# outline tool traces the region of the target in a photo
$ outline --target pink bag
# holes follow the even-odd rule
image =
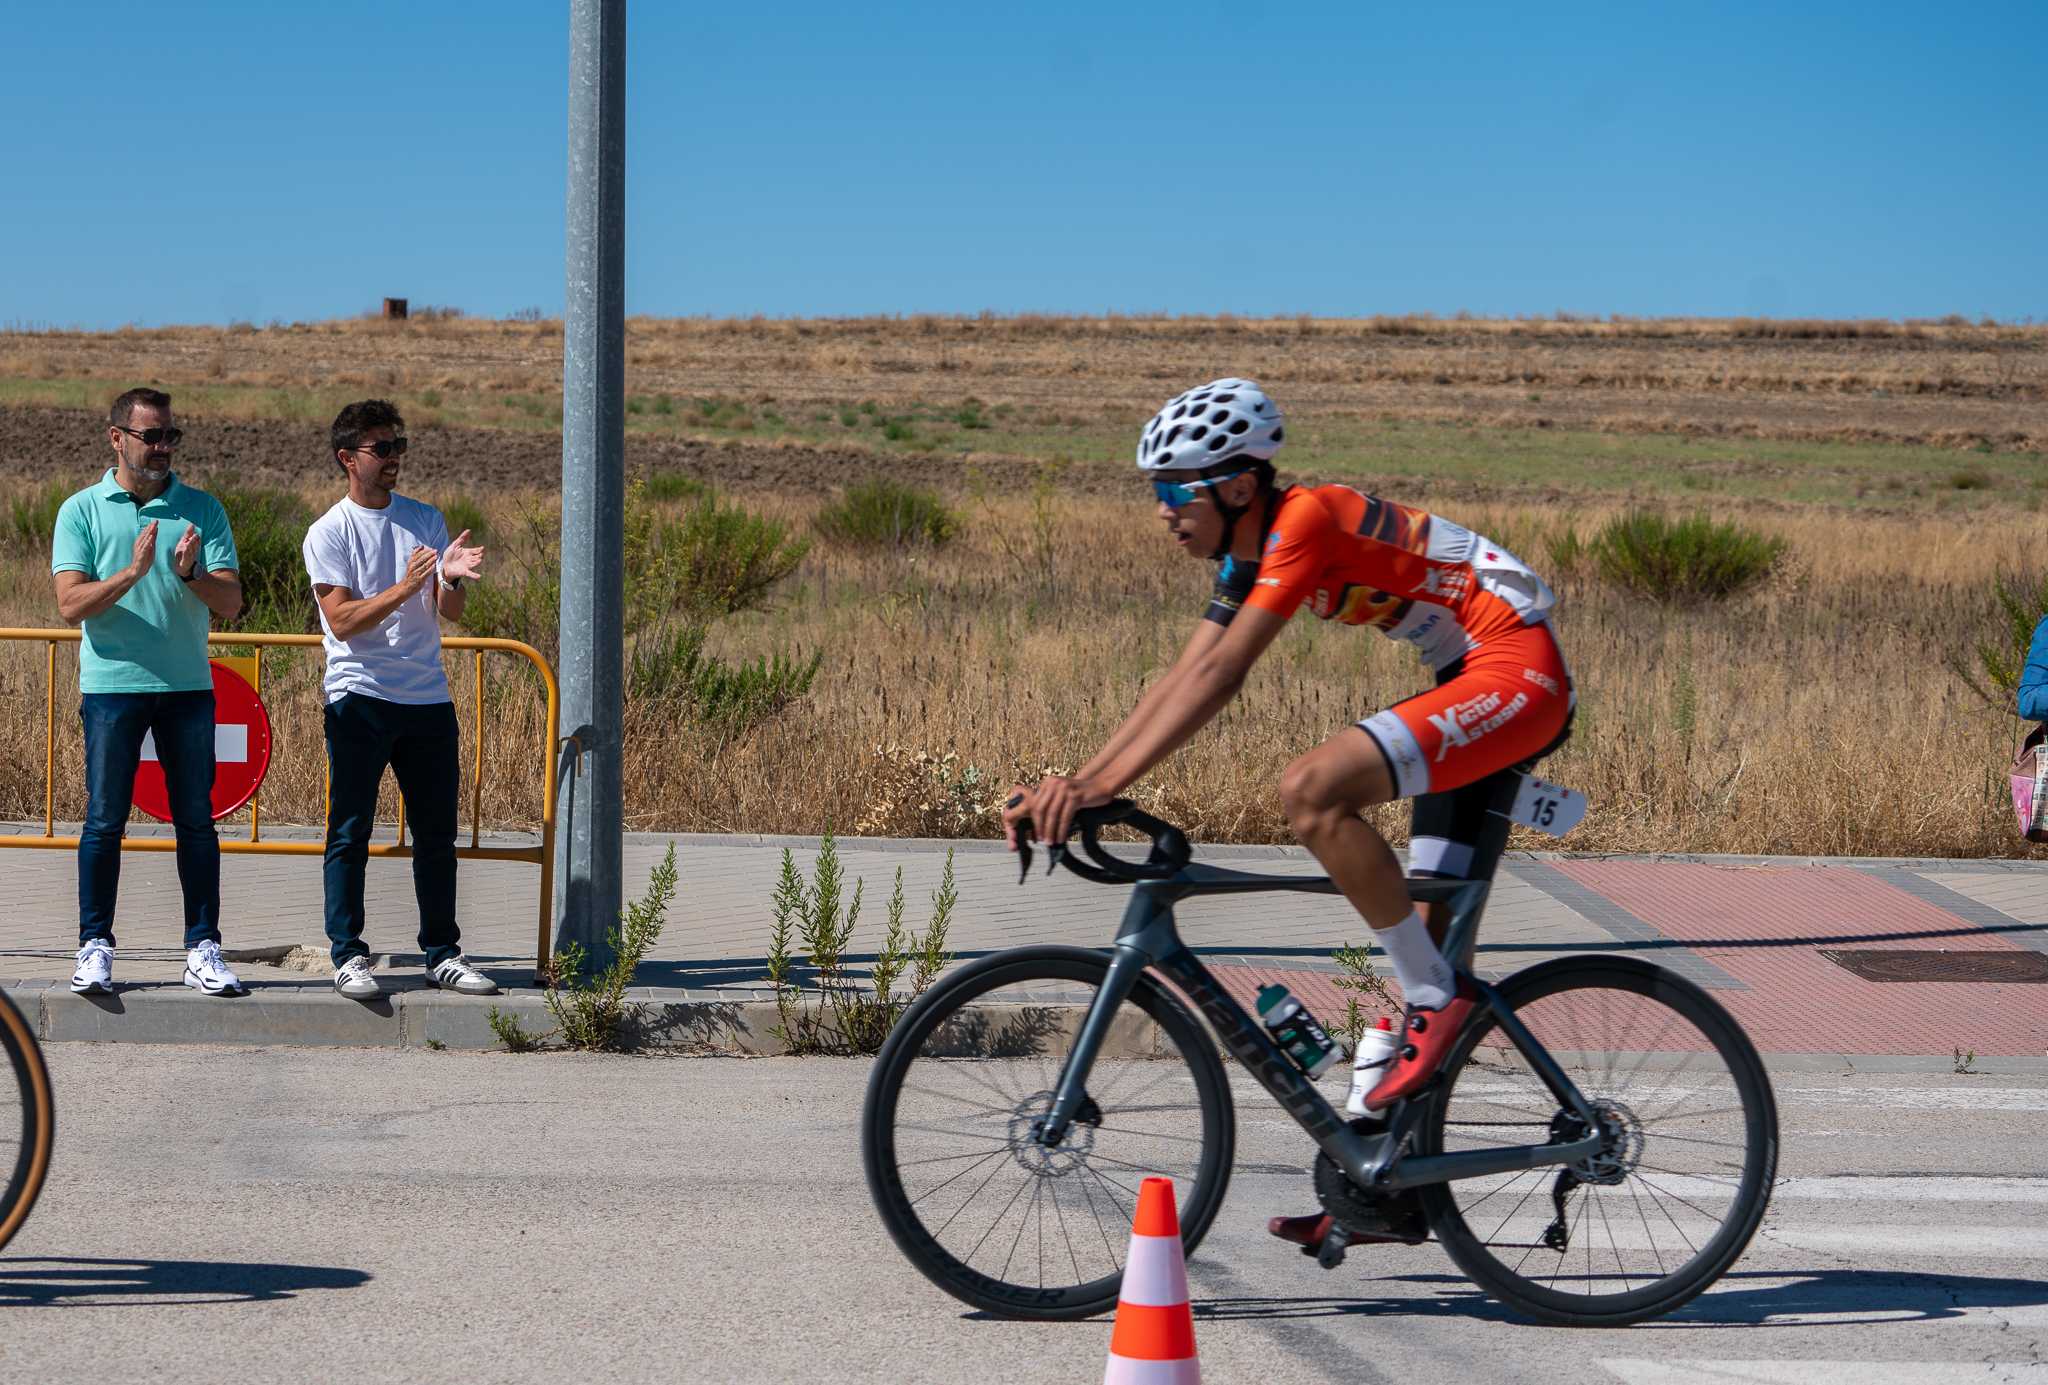
[[[2048,725],[2035,727],[2024,740],[2011,765],[2010,780],[2014,808],[2019,830],[2026,839],[2033,842],[2048,842],[2048,746],[2044,746],[2044,739],[2048,739]]]

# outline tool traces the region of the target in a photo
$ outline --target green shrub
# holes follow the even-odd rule
[[[706,495],[676,520],[663,519],[646,504],[643,488],[636,486],[628,499],[625,547],[629,620],[637,615],[642,629],[659,626],[674,612],[694,618],[711,618],[765,606],[769,591],[796,570],[809,549],[808,541],[792,537],[784,524]]]
[[[1987,705],[2010,714],[2016,711],[2017,688],[2029,652],[2034,629],[2048,609],[2048,578],[2036,582],[2002,576],[1994,577],[1993,594],[1997,608],[1993,636],[1977,641],[1973,650],[1975,667],[1955,652],[1944,656],[1949,668]]]
[[[663,862],[655,868],[644,896],[623,908],[620,922],[609,930],[607,940],[614,957],[601,972],[586,972],[583,948],[575,942],[556,950],[544,999],[566,1047],[588,1051],[614,1051],[632,1046],[628,1023],[637,1018],[640,1006],[623,998],[637,968],[662,933],[667,910],[676,895],[678,878],[674,842],[669,843]]]
[[[959,521],[935,493],[880,478],[850,487],[842,498],[819,513],[814,522],[821,533],[839,542],[870,546],[942,545],[959,531]]]
[[[809,692],[822,661],[822,652],[805,659],[777,653],[748,663],[728,664],[704,653],[705,630],[700,626],[687,626],[646,636],[635,645],[628,668],[628,690],[631,697],[687,707],[695,720],[729,731],[742,732],[769,719]]]
[[[771,588],[794,571],[808,550],[807,541],[791,537],[785,525],[736,507],[725,506],[707,492],[679,519],[669,519],[651,505],[645,483],[635,482],[627,491],[625,525],[625,634],[637,643],[652,641],[674,647],[688,629],[703,626],[719,617],[765,605]],[[522,515],[519,531],[498,545],[488,580],[469,590],[463,623],[473,634],[521,640],[558,663],[560,592],[560,522],[557,510],[533,505]]]
[[[1787,547],[1786,540],[1700,516],[1674,520],[1658,512],[1636,511],[1607,522],[1586,546],[1586,555],[1604,580],[1661,603],[1686,603],[1721,599],[1755,586],[1771,574]]]
[[[206,488],[223,505],[231,525],[238,557],[243,606],[232,628],[251,633],[306,633],[317,629],[317,611],[303,557],[303,540],[315,516],[312,507],[295,491],[247,485],[231,477]]]
[[[63,482],[51,481],[37,487],[30,487],[9,498],[9,530],[17,542],[38,552],[47,554],[51,546],[57,513],[74,489]]]
[[[648,500],[666,503],[674,503],[702,498],[710,492],[704,482],[678,472],[652,472],[644,481],[644,494]]]
[[[781,1021],[770,1030],[794,1053],[872,1054],[878,1051],[904,1009],[925,991],[952,958],[946,947],[952,912],[958,900],[950,849],[939,888],[932,894],[930,920],[922,934],[905,929],[902,869],[897,869],[885,934],[865,987],[849,968],[846,953],[861,910],[865,882],[857,879],[848,899],[833,834],[823,836],[810,885],[806,887],[788,849],[784,851],[778,883],[771,897],[772,924],[766,969]],[[812,970],[817,1003],[807,1011],[802,1005],[804,987],[794,972],[799,954]],[[911,973],[909,995],[897,997],[893,987],[907,969]]]
[[[635,1031],[642,1007],[624,997],[640,964],[658,940],[678,885],[675,848],[671,842],[660,865],[656,866],[642,899],[627,904],[606,937],[613,959],[602,971],[587,970],[585,949],[573,942],[554,951],[542,997],[557,1026],[550,1034],[527,1031],[516,1016],[492,1006],[485,1018],[500,1041],[510,1052],[534,1052],[548,1037],[558,1038],[567,1049],[589,1051],[623,1051],[636,1046],[642,1036]]]

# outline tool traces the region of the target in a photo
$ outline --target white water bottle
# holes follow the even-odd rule
[[[1361,1116],[1369,1114],[1365,1102],[1368,1095],[1385,1077],[1396,1052],[1398,1035],[1389,1016],[1380,1016],[1375,1027],[1364,1030],[1353,1054],[1352,1079],[1345,1109],[1350,1115]]]

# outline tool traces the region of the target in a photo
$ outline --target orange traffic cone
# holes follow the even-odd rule
[[[1142,1181],[1103,1385],[1199,1385],[1200,1375],[1172,1179],[1150,1176]]]

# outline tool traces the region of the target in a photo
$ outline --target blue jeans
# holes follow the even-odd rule
[[[176,863],[183,896],[186,948],[220,940],[219,846],[210,804],[215,772],[215,704],[212,690],[160,693],[83,693],[80,710],[86,750],[87,809],[77,852],[81,944],[97,939],[114,944],[113,926],[121,865],[121,844],[132,805],[134,783],[145,733],[152,733],[166,780],[176,838]]]
[[[336,966],[370,951],[361,939],[365,921],[365,871],[381,781],[388,764],[404,799],[413,852],[413,877],[419,913],[419,943],[429,969],[460,953],[456,908],[456,838],[459,789],[459,728],[453,704],[404,705],[355,693],[326,704],[324,719],[331,778],[330,804],[323,871],[326,928]]]

